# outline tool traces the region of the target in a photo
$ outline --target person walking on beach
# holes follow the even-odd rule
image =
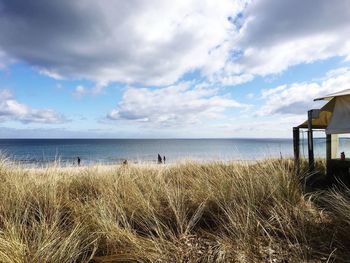
[[[162,164],[162,158],[158,152],[158,164]]]
[[[164,165],[166,162],[166,158],[167,157],[163,156],[163,161]]]
[[[77,163],[79,167],[81,162],[81,161],[80,157],[77,157]]]

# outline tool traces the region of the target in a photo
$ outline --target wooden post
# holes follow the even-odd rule
[[[309,172],[313,172],[315,168],[314,155],[313,135],[312,126],[312,110],[309,110],[308,113],[308,150],[309,168]]]
[[[331,143],[332,141],[331,148],[331,158],[333,159],[337,158],[338,154],[339,141],[339,137],[338,134],[332,134],[331,137]]]
[[[299,175],[300,169],[300,137],[299,128],[297,127],[293,127],[293,137],[294,155],[294,162],[296,174]]]
[[[326,168],[327,176],[330,176],[331,172],[331,167],[332,151],[332,135],[330,134],[326,134],[326,163],[327,167]]]

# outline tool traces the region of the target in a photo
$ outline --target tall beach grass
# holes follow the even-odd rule
[[[145,165],[104,166],[72,168],[62,168],[55,166],[42,169],[27,169],[0,159],[0,262],[172,262],[343,262],[350,258],[350,254],[347,250],[350,243],[350,191],[341,192],[334,190],[312,193],[304,193],[291,160],[266,160],[254,163],[243,162],[225,163],[216,162],[203,164],[188,162],[171,165]]]

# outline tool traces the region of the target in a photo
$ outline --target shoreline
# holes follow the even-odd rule
[[[34,170],[58,169],[69,170],[77,170],[92,169],[97,168],[110,169],[130,166],[139,167],[166,168],[181,165],[185,165],[189,163],[198,164],[216,164],[220,163],[229,165],[230,164],[243,164],[248,165],[266,161],[269,160],[277,160],[281,158],[268,157],[270,158],[245,160],[241,159],[226,160],[218,159],[209,160],[191,159],[187,158],[183,159],[179,159],[175,161],[158,164],[156,161],[128,161],[127,165],[122,162],[106,162],[82,163],[80,166],[71,164],[72,165],[68,165],[64,163],[58,162],[32,163],[25,163],[8,159],[5,161],[7,166],[16,167],[16,168]],[[285,158],[282,160],[288,160],[291,158]]]

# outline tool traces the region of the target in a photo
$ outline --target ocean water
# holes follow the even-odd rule
[[[228,161],[233,160],[257,160],[267,158],[288,158],[293,156],[293,144],[291,139],[0,139],[0,152],[12,160],[29,164],[43,164],[58,161],[63,165],[73,165],[79,155],[84,165],[99,163],[104,163],[109,164],[122,162],[125,159],[132,162],[156,162],[158,152],[162,156],[166,156],[167,163],[171,163],[180,160],[188,159],[205,161],[216,160]],[[316,157],[325,157],[326,145],[324,139],[315,139],[315,147]],[[350,140],[341,138],[339,151],[350,150]],[[301,156],[307,156],[307,147],[306,142],[301,145]]]

